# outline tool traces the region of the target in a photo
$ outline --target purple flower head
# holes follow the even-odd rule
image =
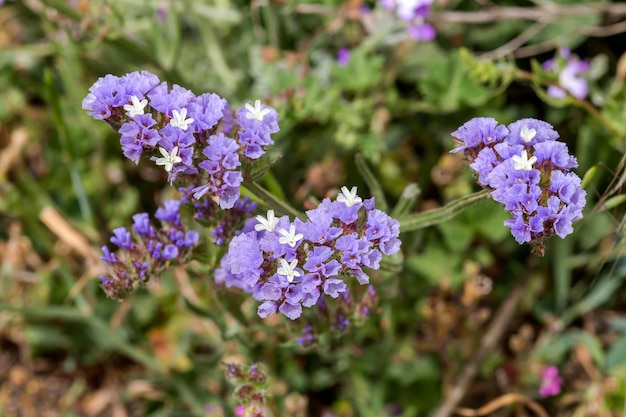
[[[563,383],[563,379],[560,377],[559,372],[557,367],[553,366],[550,366],[543,369],[541,374],[542,378],[541,385],[539,389],[539,393],[541,397],[546,397],[558,395],[561,391],[561,387]]]
[[[586,194],[580,187],[581,183],[580,177],[566,171],[577,166],[576,158],[569,154],[566,144],[557,141],[559,135],[550,124],[540,120],[527,118],[519,120],[509,125],[503,141],[484,141],[481,135],[473,134],[476,125],[491,130],[497,126],[497,122],[492,119],[479,118],[470,120],[456,132],[456,138],[464,141],[464,146],[455,148],[452,153],[464,148],[472,169],[477,174],[479,184],[491,190],[491,197],[502,205],[513,216],[503,224],[510,228],[515,239],[519,244],[531,242],[538,244],[536,253],[542,254],[541,240],[554,234],[562,238],[573,231],[572,223],[581,218]],[[474,148],[481,148],[477,154]]]
[[[454,153],[473,148],[481,148],[485,146],[490,146],[501,141],[509,132],[505,126],[501,125],[493,118],[480,117],[472,119],[464,124],[451,134],[454,138],[458,146],[451,151]]]
[[[383,254],[395,254],[399,249],[399,223],[381,211],[372,208],[366,209],[355,187],[349,191],[347,187],[342,187],[342,192],[335,202],[326,199],[316,208],[307,212],[308,220],[296,219],[292,221],[286,216],[276,218],[270,209],[266,216],[260,215],[253,220],[253,231],[239,234],[231,241],[227,254],[222,258],[221,266],[216,273],[216,282],[243,289],[262,303],[258,310],[259,316],[264,317],[279,312],[293,320],[301,316],[303,307],[315,307],[324,308],[323,294],[335,299],[342,303],[350,303],[350,297],[338,297],[343,294],[348,294],[348,277],[362,285],[369,282],[369,276],[362,268],[379,269]],[[342,218],[348,209],[356,218],[346,223]],[[369,200],[367,206],[373,206],[373,200]]]

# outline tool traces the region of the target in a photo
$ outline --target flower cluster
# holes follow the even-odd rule
[[[565,98],[568,93],[577,98],[584,99],[588,94],[588,84],[586,79],[580,76],[588,72],[590,64],[585,60],[581,60],[578,56],[571,54],[570,50],[566,48],[560,48],[555,57],[543,63],[544,69],[558,74],[558,86],[554,85],[549,86],[547,92],[551,97],[558,98]]]
[[[470,168],[477,174],[479,184],[492,190],[492,198],[502,204],[514,217],[504,223],[509,228],[518,243],[534,242],[539,244],[543,238],[557,234],[561,239],[573,231],[572,223],[582,217],[586,193],[581,187],[581,179],[575,174],[567,171],[578,166],[576,159],[568,153],[567,145],[557,140],[558,134],[551,125],[543,121],[529,118],[516,121],[507,127],[499,124],[494,118],[472,118],[452,134],[458,146],[452,152],[463,151],[470,164]]]
[[[137,164],[145,154],[158,166],[163,166],[171,183],[183,174],[187,181],[195,186],[193,196],[198,199],[208,194],[217,198],[222,209],[232,208],[240,196],[239,187],[243,180],[241,169],[242,163],[260,158],[265,153],[265,147],[274,144],[271,135],[278,132],[278,114],[274,109],[256,100],[233,112],[226,100],[215,94],[207,93],[197,96],[185,88],[175,85],[171,89],[155,75],[146,71],[128,73],[121,77],[106,75],[94,83],[82,105],[94,119],[105,121],[120,133],[123,154]]]
[[[419,41],[428,41],[433,40],[436,34],[434,28],[426,22],[426,18],[430,14],[430,10],[433,0],[380,0],[383,7],[390,11],[395,11],[398,18],[407,23],[407,30],[412,39]]]
[[[151,276],[156,276],[173,261],[184,262],[188,259],[192,249],[198,244],[199,238],[198,232],[194,230],[187,230],[181,223],[180,209],[181,201],[177,200],[167,200],[163,206],[157,209],[155,216],[161,223],[161,227],[156,227],[151,224],[148,213],[140,213],[133,215],[132,233],[125,227],[116,228],[109,241],[118,247],[114,252],[106,246],[102,247],[103,256],[99,258],[108,265],[109,275],[100,277],[101,284],[108,297],[121,300],[123,296],[131,292],[138,286],[147,282]]]
[[[216,281],[230,287],[236,287],[252,294],[254,298],[262,303],[258,309],[258,315],[263,318],[274,314],[278,311],[293,320],[301,316],[303,307],[310,307],[323,302],[322,293],[335,299],[349,290],[343,277],[354,276],[359,284],[368,284],[369,278],[363,267],[378,269],[383,255],[391,255],[398,251],[401,243],[399,239],[399,223],[383,212],[374,208],[374,198],[362,201],[355,186],[350,190],[342,186],[342,192],[333,203],[327,198],[315,209],[307,211],[307,220],[296,219],[291,222],[287,216],[277,218],[271,209],[266,216],[256,216],[257,223],[252,230],[244,232],[233,238],[216,274]]]

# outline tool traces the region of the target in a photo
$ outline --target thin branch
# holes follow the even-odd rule
[[[626,20],[610,25],[606,26],[594,27],[583,28],[582,32],[586,35],[594,37],[606,37],[615,35],[626,31]]]
[[[558,45],[555,43],[554,39],[548,39],[548,40],[535,44],[521,47],[513,52],[513,56],[516,58],[525,58],[533,56],[553,50],[557,49]]]
[[[537,22],[510,41],[500,46],[494,50],[481,55],[481,58],[486,59],[495,59],[504,57],[523,46],[527,42],[531,39],[547,26],[547,23],[543,22]]]
[[[626,15],[626,4],[610,4],[579,5],[575,6],[550,6],[533,8],[517,7],[496,7],[484,10],[473,12],[459,12],[451,11],[434,13],[430,16],[430,20],[435,23],[491,23],[497,20],[510,19],[517,19],[541,21],[551,21],[564,16],[586,16],[595,14],[616,15]]]
[[[449,417],[463,398],[484,359],[494,350],[499,340],[503,334],[513,315],[517,306],[521,299],[527,282],[528,271],[524,271],[524,275],[517,283],[513,290],[508,297],[493,316],[494,317],[482,339],[479,346],[463,369],[455,384],[449,391],[440,407],[435,412],[431,417]]]

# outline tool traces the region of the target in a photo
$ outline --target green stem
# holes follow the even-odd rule
[[[483,190],[455,200],[440,208],[407,216],[399,219],[401,232],[406,232],[421,229],[433,225],[441,223],[451,218],[471,205],[484,199],[489,197],[491,191],[487,189]]]
[[[305,215],[294,208],[287,203],[281,200],[256,183],[250,182],[244,186],[247,190],[270,208],[278,215],[288,215],[291,217],[298,217],[302,219],[306,219]]]

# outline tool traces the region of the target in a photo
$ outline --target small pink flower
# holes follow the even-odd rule
[[[237,417],[243,417],[246,409],[247,408],[243,405],[239,405],[235,407],[234,412]]]
[[[561,386],[563,383],[563,379],[559,376],[559,372],[557,367],[553,366],[549,366],[542,370],[542,380],[541,385],[539,389],[539,393],[541,397],[546,397],[558,395],[561,391]]]

